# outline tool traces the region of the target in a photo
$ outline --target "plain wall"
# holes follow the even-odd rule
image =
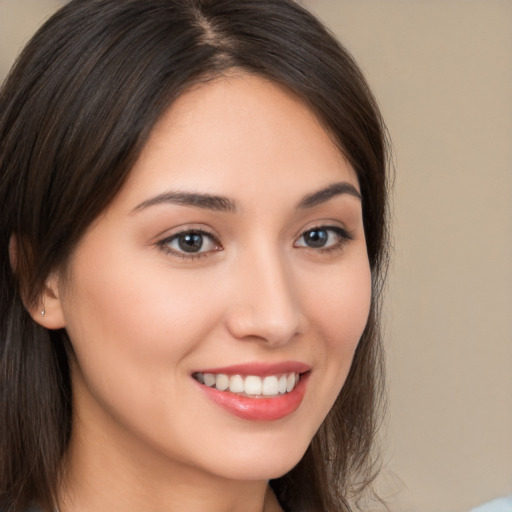
[[[354,55],[365,72],[381,106],[393,140],[396,172],[393,213],[394,251],[387,298],[386,329],[388,364],[389,407],[384,446],[385,467],[378,484],[394,512],[464,512],[483,501],[512,492],[512,39],[512,1],[504,0],[308,0],[302,2],[319,15]],[[0,79],[5,75],[14,57],[43,19],[62,3],[55,0],[0,0]]]
[[[495,0],[374,0],[356,1],[310,0],[305,3],[317,12],[347,46],[363,67],[381,105],[395,148],[396,178],[394,201],[394,251],[387,306],[389,404],[386,460],[390,469],[381,482],[387,493],[398,492],[391,509],[422,512],[463,511],[496,496],[512,492],[512,2]]]

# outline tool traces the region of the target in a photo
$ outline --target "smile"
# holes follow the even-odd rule
[[[206,386],[222,391],[228,391],[240,395],[254,398],[263,397],[278,397],[293,391],[300,379],[300,374],[294,372],[278,375],[257,376],[255,375],[230,375],[219,373],[218,374],[197,372],[193,376],[197,381]]]
[[[208,402],[215,404],[228,413],[244,420],[257,421],[274,421],[285,418],[295,412],[300,406],[303,400],[311,373],[311,366],[304,363],[289,361],[275,364],[249,363],[219,368],[204,369],[193,372],[191,376]]]

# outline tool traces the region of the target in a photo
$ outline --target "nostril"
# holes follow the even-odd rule
[[[299,333],[300,322],[299,315],[284,315],[276,310],[272,311],[266,311],[263,309],[259,311],[249,308],[246,310],[239,309],[230,313],[227,323],[229,332],[237,339],[251,340],[260,340],[272,345],[280,346],[289,342]]]

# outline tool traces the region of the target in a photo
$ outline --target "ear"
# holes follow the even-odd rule
[[[59,329],[65,327],[65,318],[63,310],[61,306],[59,287],[60,278],[58,273],[54,272],[47,279],[43,290],[38,299],[33,303],[27,303],[26,297],[22,290],[20,291],[24,305],[34,321],[40,325],[48,329]],[[17,236],[12,235],[9,242],[9,256],[12,269],[16,272],[20,264],[18,241]]]
[[[43,291],[36,304],[30,306],[24,305],[35,322],[48,329],[60,329],[66,327],[64,312],[62,307],[59,289],[59,277],[56,273],[52,273],[46,281]]]

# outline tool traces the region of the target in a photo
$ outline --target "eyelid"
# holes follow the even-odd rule
[[[182,226],[160,238],[155,245],[167,254],[173,255],[185,259],[195,259],[207,256],[212,253],[222,250],[223,248],[219,237],[203,227],[195,227],[191,224],[186,226]],[[169,246],[170,243],[176,240],[180,235],[190,234],[197,234],[210,239],[216,248],[208,250],[195,252],[188,252],[174,249]]]
[[[318,223],[302,230],[295,240],[294,246],[311,250],[317,252],[327,252],[333,250],[340,249],[348,242],[355,238],[354,233],[339,225]],[[326,231],[334,232],[338,238],[337,242],[328,246],[315,248],[305,244],[297,245],[299,240],[303,238],[305,234],[314,230],[321,231],[321,230]]]
[[[329,219],[325,219],[327,220],[322,220],[308,224],[304,227],[299,230],[296,235],[296,239],[298,239],[306,233],[315,230],[332,230],[336,232],[351,238],[354,238],[354,232],[349,229],[340,222],[335,220]]]

